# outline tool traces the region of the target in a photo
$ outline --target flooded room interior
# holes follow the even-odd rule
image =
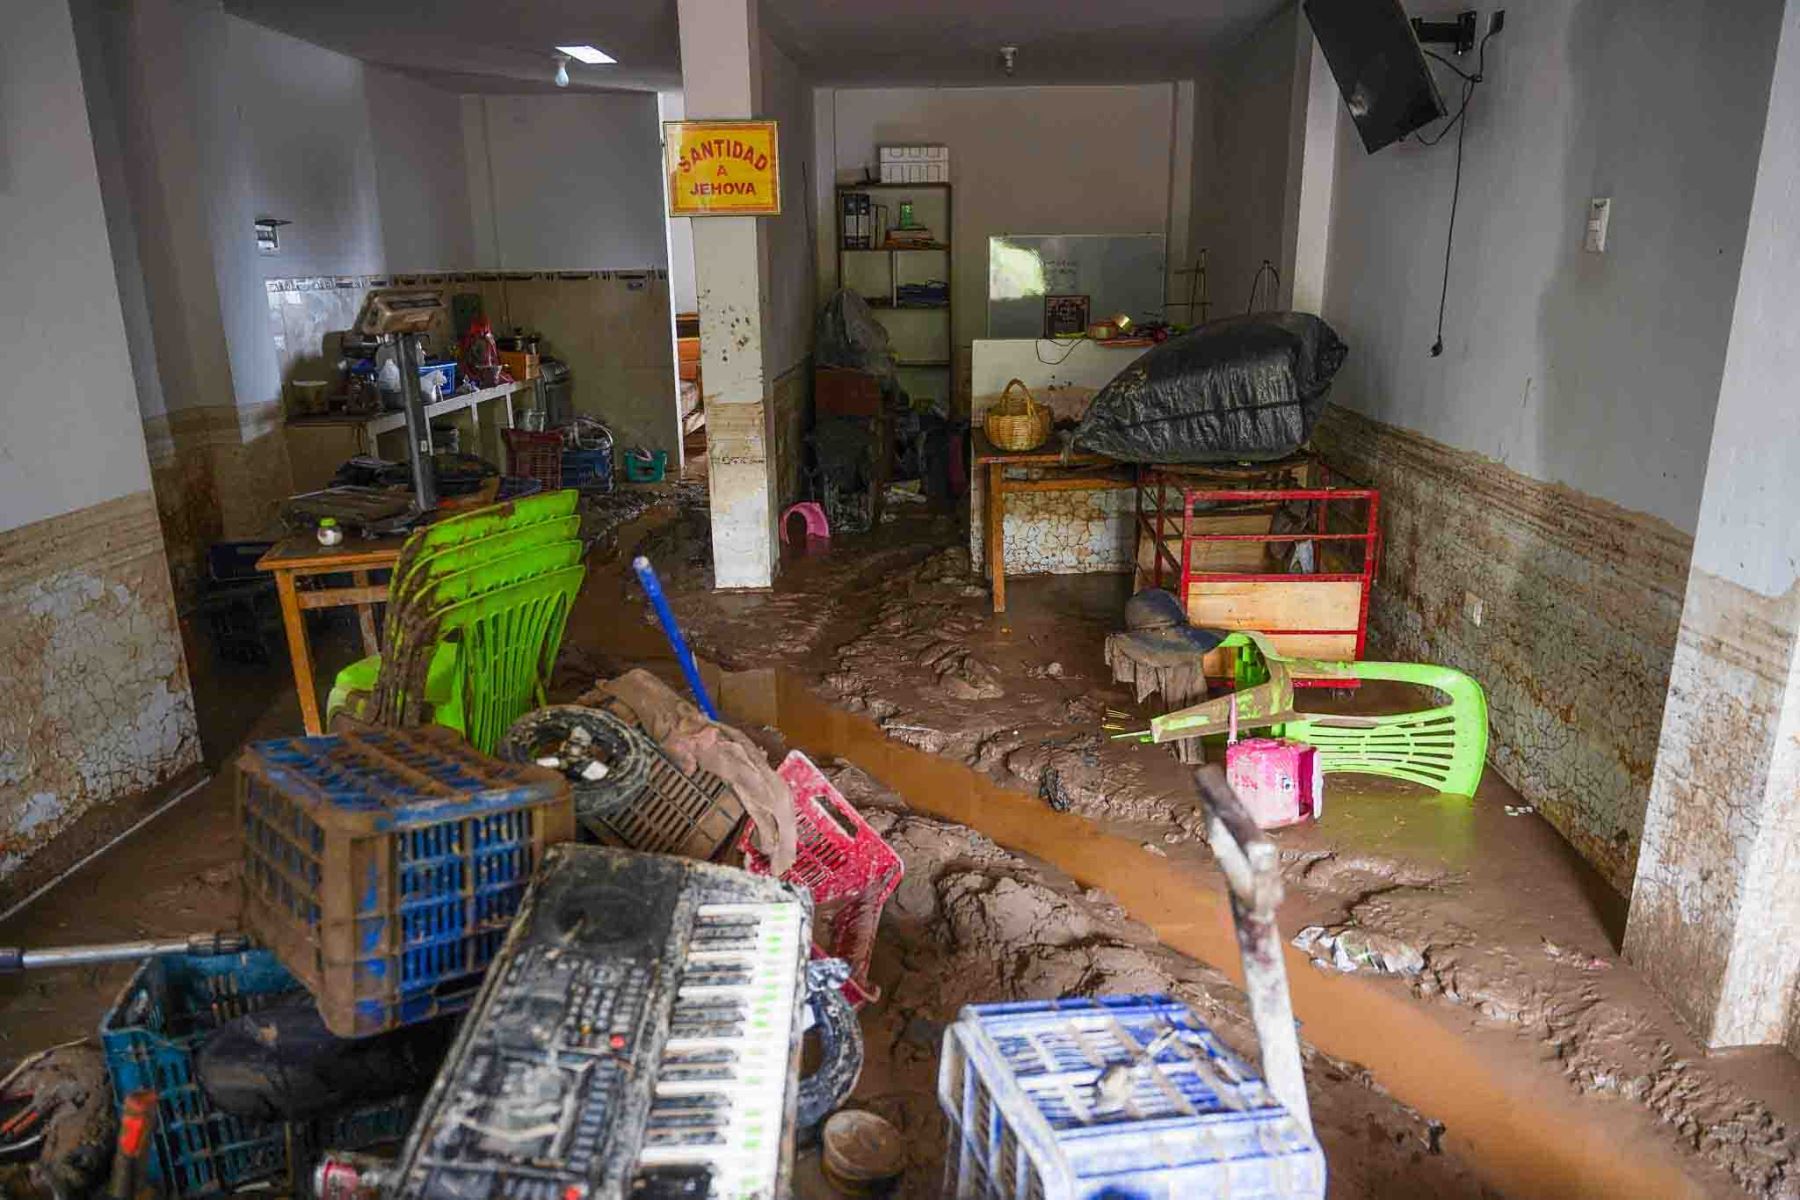
[[[1102,1200],[1800,1196],[1800,525],[1800,340],[1800,1],[1530,0],[1458,10],[1414,0],[913,0],[441,0],[10,0],[0,66],[0,778],[0,1197],[308,1200]]]

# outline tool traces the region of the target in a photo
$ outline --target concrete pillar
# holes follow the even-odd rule
[[[1324,301],[1341,104],[1335,83],[1306,19],[1298,18],[1290,120],[1289,160],[1283,242],[1282,304],[1297,311],[1320,315]]]
[[[1800,222],[1800,137],[1800,0],[1788,0],[1778,49],[1696,537],[1634,889],[1625,950],[1710,1047],[1780,1043],[1800,1052],[1794,1009],[1800,974],[1800,892],[1792,877],[1800,848],[1800,521],[1800,426],[1792,411],[1800,369],[1800,273]]]
[[[701,368],[707,415],[710,496],[715,584],[720,589],[770,586],[777,564],[773,433],[765,353],[770,317],[767,231],[762,220],[746,217],[707,217],[691,221],[701,333]],[[686,116],[689,120],[753,118],[762,114],[758,0],[678,0]]]

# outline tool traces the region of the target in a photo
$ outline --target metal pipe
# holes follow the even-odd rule
[[[249,939],[240,933],[209,933],[173,939],[152,939],[37,949],[21,947],[0,947],[0,974],[9,974],[27,970],[138,960],[146,957],[179,954],[209,955],[239,953],[249,948]]]
[[[420,364],[417,335],[409,333],[396,334],[396,355],[401,377],[401,391],[409,450],[409,458],[416,504],[421,513],[433,511],[438,503],[432,461],[432,443],[420,383]]]
[[[695,661],[662,590],[659,579],[647,557],[641,555],[634,558],[632,566],[646,595],[649,599],[699,707],[706,716],[715,721],[721,718],[701,678]]]

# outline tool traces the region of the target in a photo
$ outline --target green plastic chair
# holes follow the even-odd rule
[[[450,601],[450,593],[432,598],[426,595],[442,580],[522,552],[548,546],[566,547],[577,540],[580,516],[570,515],[496,533],[421,555],[414,560],[409,571],[391,581],[382,637],[383,653],[392,656],[404,642],[406,622],[422,603],[427,611]],[[498,586],[524,578],[523,573],[487,580],[487,586]],[[538,569],[556,569],[570,564],[558,559]],[[474,593],[465,590],[456,599],[466,598]]]
[[[493,591],[582,563],[583,543],[571,538],[505,554],[452,573],[419,581],[411,597],[395,606],[401,613],[381,654],[374,657],[373,718],[379,723],[405,725],[415,723],[406,710],[409,686],[417,684],[419,664],[429,655],[445,653],[445,648],[433,639],[436,619],[445,609]],[[484,550],[507,539],[505,534],[445,553],[449,557],[460,557],[464,550]]]
[[[1422,783],[1446,794],[1472,797],[1483,774],[1488,736],[1487,708],[1483,691],[1475,680],[1456,669],[1430,664],[1306,659],[1282,657],[1261,634],[1238,632],[1221,642],[1233,665],[1235,692],[1151,720],[1151,740],[1157,743],[1229,731],[1234,708],[1238,730],[1261,728],[1318,747],[1323,771],[1371,774]],[[1375,716],[1312,714],[1296,711],[1292,675],[1350,681],[1390,680],[1430,688],[1449,698],[1446,704],[1416,712]]]
[[[414,531],[403,546],[393,573],[394,580],[404,581],[418,561],[439,551],[497,534],[575,514],[580,492],[574,489],[561,489],[503,502],[442,519]]]
[[[572,489],[563,489],[473,510],[415,530],[406,540],[391,575],[383,645],[392,631],[397,607],[426,578],[465,569],[479,559],[577,535],[580,518],[574,511],[580,494]]]
[[[402,726],[421,723],[444,693],[442,686],[434,691],[428,681],[446,679],[459,661],[457,648],[442,641],[443,624],[449,611],[481,597],[580,565],[584,553],[579,540],[567,539],[514,552],[438,578],[418,581],[409,602],[391,604],[395,619],[390,623],[386,650],[351,664],[337,675],[327,703],[327,720],[342,711],[369,723]],[[469,547],[484,549],[499,539],[486,539]]]
[[[545,703],[545,689],[556,659],[572,605],[587,571],[584,566],[575,566],[477,596],[444,611],[438,621],[438,640],[457,649],[448,662],[436,654],[419,694],[433,723],[460,731],[471,744],[484,753],[493,753],[507,730],[524,713]]]
[[[1450,698],[1447,704],[1417,712],[1367,717],[1316,714],[1282,724],[1282,736],[1317,746],[1323,772],[1351,772],[1397,778],[1423,784],[1443,793],[1472,798],[1483,774],[1488,736],[1487,706],[1481,686],[1465,673],[1439,665],[1391,662],[1354,662],[1346,664],[1358,680],[1390,680],[1434,689]]]

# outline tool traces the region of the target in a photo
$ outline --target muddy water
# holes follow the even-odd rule
[[[1433,1013],[1390,985],[1318,972],[1302,955],[1289,950],[1290,987],[1305,1038],[1327,1052],[1365,1065],[1392,1094],[1447,1126],[1448,1136],[1493,1185],[1512,1196],[1657,1197],[1703,1194],[1672,1150],[1627,1113],[1572,1096],[1553,1065],[1523,1061],[1517,1039],[1459,1028],[1454,1014]],[[728,674],[708,672],[722,708],[737,723],[774,725],[795,745],[816,756],[833,755],[849,760],[904,797],[918,811],[976,829],[1004,846],[1048,861],[1083,885],[1104,889],[1172,948],[1239,977],[1238,958],[1225,898],[1198,864],[1159,857],[1077,815],[1053,813],[1033,797],[1001,787],[957,762],[893,742],[873,722],[822,702],[799,678],[765,670]]]

